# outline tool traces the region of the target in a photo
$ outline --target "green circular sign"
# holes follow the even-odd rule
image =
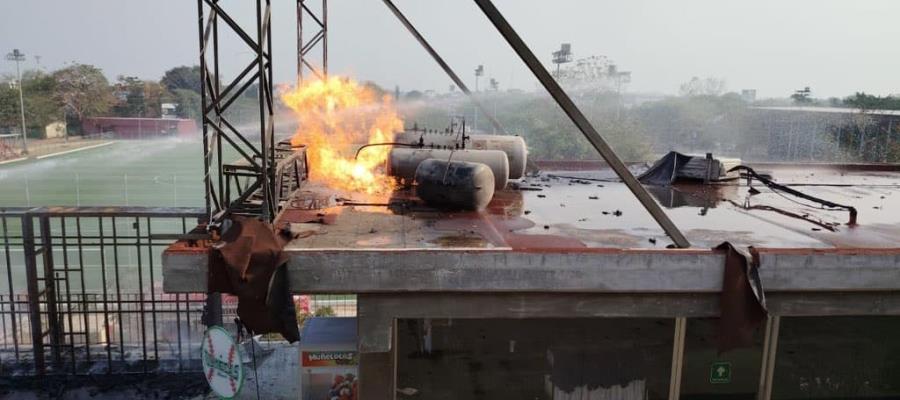
[[[244,380],[243,364],[240,350],[231,335],[223,328],[219,326],[212,326],[206,330],[201,348],[202,355],[201,359],[205,377],[210,387],[215,394],[224,399],[233,399],[240,393]]]

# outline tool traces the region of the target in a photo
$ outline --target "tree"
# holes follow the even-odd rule
[[[413,91],[407,92],[404,96],[406,100],[410,101],[421,100],[424,96],[424,95],[421,91],[415,90],[411,90]]]
[[[56,81],[52,76],[37,70],[29,70],[22,73],[23,97],[25,108],[25,118],[29,137],[42,137],[44,128],[49,123],[61,120],[63,116],[60,104],[54,99],[53,95],[56,89]],[[4,77],[0,82],[0,127],[15,127],[14,131],[18,132],[21,122],[18,86],[14,77]]]
[[[108,82],[101,69],[91,65],[75,64],[68,67],[55,71],[52,76],[56,81],[56,89],[54,93],[54,99],[64,107],[67,114],[73,117],[78,123],[82,122],[85,118],[105,114],[115,102]]]
[[[179,66],[166,71],[160,82],[167,90],[174,93],[175,90],[180,89],[190,90],[199,94],[201,91],[201,81],[200,66],[194,66],[190,67],[186,66]]]
[[[173,102],[178,104],[176,111],[177,116],[180,118],[194,119],[199,121],[201,116],[201,97],[199,93],[185,89],[176,89],[172,92]]]
[[[0,127],[7,128],[17,126],[20,122],[18,90],[13,87],[14,79],[5,79],[0,82]],[[5,133],[7,132],[0,131],[0,133]]]
[[[858,92],[851,96],[846,98],[843,102],[846,105],[866,110],[878,109],[889,110],[900,110],[900,97],[886,96],[884,97],[867,94],[863,92]]]
[[[23,86],[23,93],[25,105],[26,119],[27,126],[32,135],[37,130],[39,138],[43,133],[44,127],[52,122],[63,120],[63,114],[61,104],[54,99],[53,95],[57,87],[57,83],[53,76],[37,70],[29,70],[22,74]]]
[[[812,103],[813,101],[811,97],[811,90],[808,86],[800,90],[796,90],[795,93],[790,96],[794,103],[799,105],[803,105]]]
[[[370,90],[375,94],[376,98],[382,98],[389,93],[376,83],[372,81],[366,81],[361,84],[365,87]]]
[[[684,97],[699,96],[719,96],[726,90],[726,84],[724,80],[710,77],[703,79],[701,79],[695,76],[689,81],[681,85],[679,90],[679,94]]]
[[[123,117],[135,117],[143,115],[143,111],[145,107],[144,82],[137,77],[129,76],[119,76],[113,90],[113,94],[116,100],[116,104],[114,105],[112,110],[115,115]]]

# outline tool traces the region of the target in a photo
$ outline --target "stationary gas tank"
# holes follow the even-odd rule
[[[468,150],[500,150],[507,154],[509,166],[509,179],[518,179],[525,175],[527,160],[527,145],[522,137],[509,135],[493,135],[476,134],[470,135],[464,147]],[[448,148],[462,148],[461,137],[457,133],[434,132],[407,131],[395,134],[395,141],[403,143],[416,144],[422,143],[425,147]]]
[[[426,159],[435,159],[449,161],[462,161],[482,163],[492,171],[494,178],[494,189],[499,190],[504,189],[508,181],[509,171],[508,157],[503,151],[497,150],[449,150],[445,149],[393,148],[389,153],[387,169],[389,175],[401,178],[408,182],[413,182],[418,165]]]
[[[416,195],[428,205],[445,208],[465,210],[482,210],[489,204],[493,196],[495,184],[493,172],[486,164],[462,161],[449,161],[441,159],[427,159],[419,163],[415,173]]]

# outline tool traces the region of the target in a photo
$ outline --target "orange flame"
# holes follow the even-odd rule
[[[306,145],[311,180],[321,182],[333,188],[369,194],[386,194],[395,188],[395,181],[385,174],[383,168],[390,150],[390,146],[373,146],[360,151],[358,158],[354,158],[357,149],[364,144],[386,143],[393,141],[394,133],[403,130],[403,122],[398,115],[390,95],[379,98],[372,89],[347,78],[331,77],[325,80],[307,81],[282,93],[281,99],[294,112],[298,122],[298,128],[291,140],[292,146]]]

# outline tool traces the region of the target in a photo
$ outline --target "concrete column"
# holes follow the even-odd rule
[[[360,294],[357,298],[357,316],[359,363],[359,395],[361,400],[387,400],[395,398],[396,367],[396,319],[387,317],[384,307],[379,306],[379,295],[366,295]]]
[[[395,359],[395,349],[390,352],[382,353],[360,353],[359,362],[359,396],[361,400],[387,400],[394,399]]]

